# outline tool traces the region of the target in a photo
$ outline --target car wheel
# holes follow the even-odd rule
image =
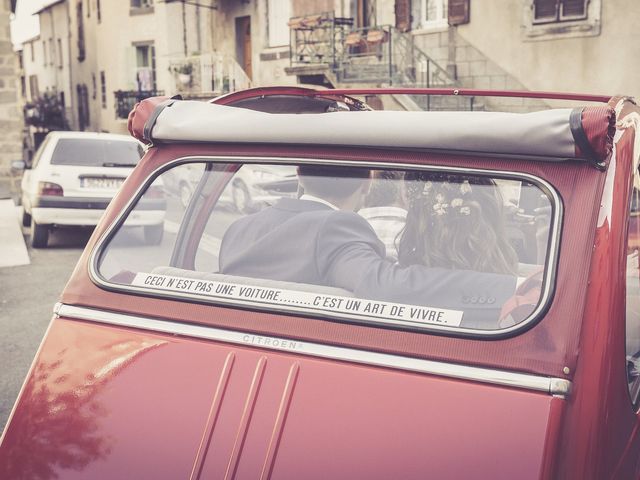
[[[160,224],[156,225],[150,225],[144,226],[144,235],[145,243],[149,245],[158,245],[162,242],[164,231],[164,224]]]
[[[232,187],[232,192],[233,204],[237,211],[244,213],[250,213],[252,204],[249,191],[245,183],[240,181],[233,184]]]
[[[187,183],[183,182],[180,184],[179,193],[181,205],[185,208],[188,206],[190,201],[193,194],[192,190]]]
[[[23,208],[22,219],[22,225],[25,227],[29,227],[31,224],[31,220],[32,218],[30,214],[24,209]]]
[[[34,248],[43,248],[47,247],[49,234],[49,225],[37,224],[31,217],[31,246]]]

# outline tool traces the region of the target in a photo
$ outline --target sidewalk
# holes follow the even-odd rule
[[[13,200],[0,188],[0,267],[16,266],[30,264],[30,260],[23,236],[19,217],[16,213],[17,210]]]

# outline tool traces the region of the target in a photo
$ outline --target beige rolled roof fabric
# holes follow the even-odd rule
[[[320,114],[271,114],[240,108],[196,101],[169,100],[159,104],[155,101],[154,110],[144,118],[144,135],[143,141],[158,143],[183,142],[232,143],[249,143],[350,146],[393,148],[411,148],[438,151],[479,153],[539,157],[545,157],[551,160],[583,159],[593,162],[602,162],[611,149],[601,147],[592,150],[588,156],[578,143],[586,139],[581,120],[582,109],[552,109],[528,113],[465,111],[370,111],[336,112]],[[602,116],[603,128],[607,129],[611,122],[610,111],[605,109]],[[591,115],[589,123],[591,132],[600,120]],[[594,150],[599,158],[593,158]]]

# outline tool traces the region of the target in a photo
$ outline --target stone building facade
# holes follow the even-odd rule
[[[640,16],[640,2],[632,0],[452,0],[336,0],[323,3],[322,9],[331,9],[336,16],[345,16],[354,19],[354,27],[390,26],[391,40],[408,36],[414,53],[419,53],[410,66],[417,71],[415,77],[424,77],[427,56],[429,60],[430,74],[439,69],[447,73],[447,81],[429,85],[424,82],[414,86],[454,86],[481,89],[558,91],[603,94],[619,94],[640,95],[640,65],[636,60],[640,54],[640,34],[634,24]],[[520,112],[539,107],[539,103],[514,99],[510,100],[486,100],[498,107]],[[356,84],[389,85],[389,78],[378,81],[343,82],[329,71],[325,74],[331,84],[343,87]],[[318,12],[315,1],[296,1],[298,13],[312,14]],[[306,70],[318,72],[319,67],[304,66],[288,70],[303,79]],[[391,78],[392,83],[401,84],[403,79]],[[462,10],[464,18],[457,18]]]
[[[41,45],[61,44],[64,51],[64,73],[54,77],[39,57],[26,65],[25,77],[38,77],[31,82],[66,92],[65,96],[69,124],[72,129],[126,133],[126,114],[137,100],[150,95],[179,93],[190,98],[209,98],[235,90],[257,85],[295,83],[296,77],[285,76],[284,69],[289,61],[289,21],[292,3],[288,0],[202,0],[195,2],[140,0],[49,0],[39,12],[40,37],[32,40],[36,58],[43,55]],[[24,44],[25,53],[29,57],[32,45]]]
[[[22,114],[18,107],[18,81],[16,60],[17,56],[13,49],[10,37],[9,26],[10,15],[14,6],[9,0],[1,0],[0,5],[0,127],[2,134],[0,141],[0,182],[9,178],[11,161],[22,159]]]
[[[281,85],[305,83],[336,87],[397,85],[510,90],[540,90],[612,94],[640,94],[637,80],[640,76],[640,34],[633,23],[640,14],[640,3],[636,0],[401,0],[203,0],[192,2],[148,0],[49,0],[40,14],[41,36],[33,41],[37,53],[52,42],[64,50],[55,78],[37,63],[25,63],[26,76],[41,76],[40,85],[57,82],[57,91],[64,91],[71,128],[124,133],[128,109],[140,98],[148,95],[181,93],[185,97],[208,98],[250,86]],[[483,99],[475,108],[527,111],[541,106],[540,102],[516,99]],[[307,38],[309,50],[297,51],[296,36]],[[538,18],[540,6],[557,14],[555,18]],[[348,59],[337,58],[329,49],[356,54]],[[314,25],[326,34],[331,26],[333,38],[315,36]],[[400,101],[399,108],[426,107]],[[427,108],[447,108],[451,105],[430,103]],[[567,7],[583,11],[564,15]],[[353,74],[346,69],[361,69]]]
[[[601,94],[617,94],[640,95],[640,65],[636,60],[640,55],[640,34],[635,24],[640,16],[640,2],[633,0],[588,0],[567,2],[577,9],[574,16],[563,16],[564,0],[547,0],[536,2],[532,0],[468,0],[470,21],[456,26],[443,26],[441,31],[415,28],[413,33],[416,44],[442,65],[454,68],[455,76],[461,86],[470,88],[489,89],[555,91]],[[537,18],[536,7],[553,6],[555,1],[556,18]],[[446,5],[446,0],[435,0]]]

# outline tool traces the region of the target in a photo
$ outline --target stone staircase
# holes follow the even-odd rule
[[[359,83],[360,84],[396,84],[393,80],[399,78],[399,76],[396,65],[387,65],[379,63],[369,63],[363,59],[357,59],[361,62],[354,62],[347,65],[342,65],[340,69],[336,72],[340,83],[345,84]]]
[[[413,40],[417,48],[429,53],[431,58],[437,63],[448,66],[451,75],[455,77],[458,87],[465,88],[487,90],[527,90],[526,86],[516,78],[503,69],[462,37],[454,27],[444,31],[422,34],[413,36]],[[548,108],[548,104],[542,100],[504,97],[477,97],[475,103],[481,102],[481,105],[474,105],[474,110],[481,109],[492,111],[527,112]]]
[[[485,90],[527,90],[524,85],[484,55],[460,36],[454,26],[446,30],[414,34],[400,31],[389,25],[377,26],[355,29],[341,24],[331,29],[324,28],[323,32],[338,32],[320,42],[324,55],[302,55],[298,61],[296,56],[292,56],[292,65],[285,70],[287,74],[296,75],[300,82],[340,88],[366,88],[391,86],[421,88],[465,88]],[[545,102],[535,99],[496,97],[431,96],[406,95],[397,95],[389,102],[382,101],[384,107],[401,108],[407,110],[496,110],[514,112],[524,112],[544,109],[548,106]],[[306,44],[292,44],[292,50],[304,52],[318,50],[317,41]],[[332,55],[326,55],[326,48],[331,48]]]
[[[415,44],[411,34],[400,32],[394,28],[386,26],[375,28],[384,29],[387,41],[380,44],[376,50],[369,54],[358,52],[352,55],[347,48],[333,69],[336,87],[347,88],[354,85],[374,87],[393,86],[412,88],[453,88],[461,86],[443,67]],[[473,98],[467,97],[410,95],[396,95],[395,103],[406,110],[482,110],[485,106]]]

